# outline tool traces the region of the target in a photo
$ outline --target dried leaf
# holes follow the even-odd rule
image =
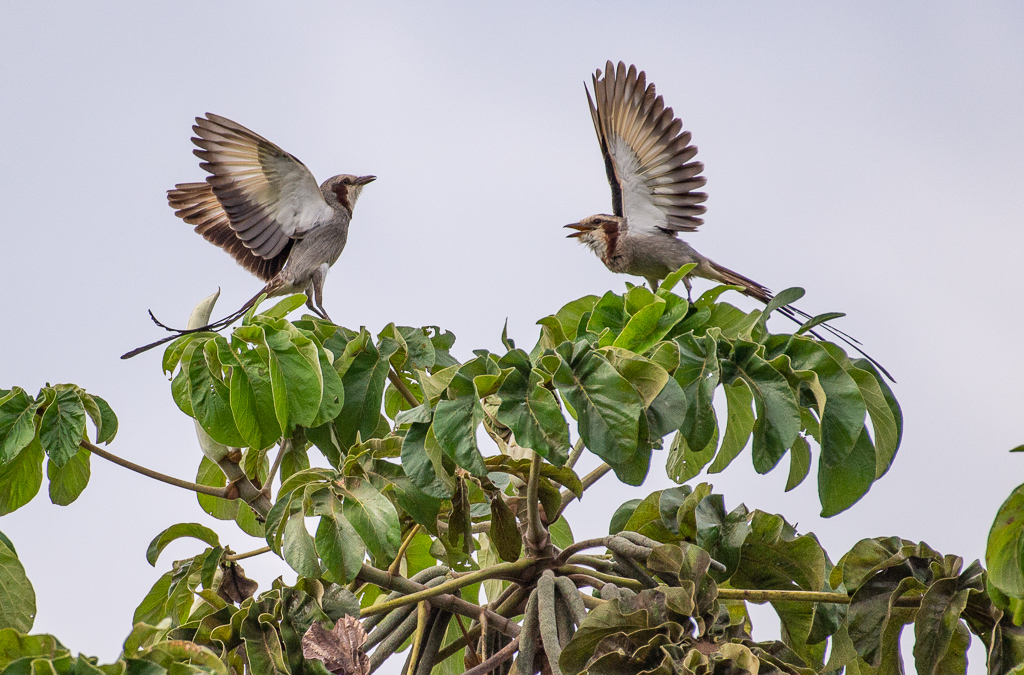
[[[370,669],[369,657],[363,652],[361,647],[368,636],[358,618],[346,616],[337,621],[332,631],[326,631],[319,622],[313,623],[302,638],[303,658],[321,660],[328,671],[337,675],[369,675]]]

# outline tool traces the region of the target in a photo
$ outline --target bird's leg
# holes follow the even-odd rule
[[[689,275],[685,275],[682,280],[685,287],[687,291],[687,299],[689,304],[693,304],[691,295],[692,289],[692,285],[690,280]]]
[[[323,284],[325,280],[329,265],[323,263],[314,273],[310,284],[312,292],[307,299],[307,306],[322,318],[329,322],[334,323],[327,313],[322,304]]]

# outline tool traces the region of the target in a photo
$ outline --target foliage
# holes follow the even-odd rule
[[[107,667],[69,653],[53,636],[29,635],[35,612],[34,593],[10,541],[0,539],[0,675],[34,671],[160,674],[165,671],[304,675],[374,670],[398,652],[407,652],[405,673],[510,672],[590,673],[903,672],[899,636],[912,623],[918,672],[963,673],[972,633],[986,644],[992,673],[1014,672],[1024,661],[1024,582],[1020,496],[1014,493],[996,519],[987,560],[991,570],[898,538],[864,539],[834,564],[813,535],[799,533],[781,516],[727,504],[698,474],[723,472],[749,445],[752,465],[763,475],[790,455],[788,490],[805,481],[816,458],[818,494],[825,517],[850,508],[889,470],[902,436],[902,413],[892,392],[872,364],[810,334],[815,318],[794,334],[772,334],[765,327],[768,313],[800,296],[799,288],[780,293],[780,302],[748,313],[718,299],[728,287],[712,289],[692,304],[672,291],[685,267],[653,293],[642,286],[575,300],[541,321],[540,341],[528,353],[503,334],[504,354],[478,350],[462,362],[453,355],[454,335],[437,327],[387,326],[375,336],[309,317],[291,323],[285,317],[305,300],[291,297],[262,313],[251,310],[230,334],[187,333],[168,347],[162,361],[177,408],[195,420],[200,449],[195,483],[157,475],[159,480],[194,490],[205,513],[266,539],[267,548],[239,555],[200,523],[183,522],[157,534],[145,555],[155,567],[167,543],[186,536],[203,548],[194,557],[173,562],[139,604],[121,659]],[[92,454],[129,465],[97,445],[113,441],[118,421],[104,400],[73,385],[55,385],[32,397],[19,387],[0,391],[0,515],[30,502],[41,486],[44,455],[52,502],[68,505],[86,488]],[[612,518],[608,536],[576,543],[562,510],[610,471],[624,484],[642,485],[656,456],[679,486],[622,505]],[[238,561],[263,552],[279,555],[298,575],[292,586],[277,579],[261,594]],[[756,642],[745,602],[770,602],[782,623],[781,641]],[[602,459],[602,468],[582,477],[573,468],[584,450]],[[205,324],[216,297],[198,307],[190,325]]]

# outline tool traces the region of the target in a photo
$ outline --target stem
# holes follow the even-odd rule
[[[417,534],[421,527],[419,524],[415,524],[402,543],[398,552],[394,560],[387,570],[389,574],[398,574],[400,570],[401,561],[416,534]]]
[[[268,474],[267,480],[261,491],[264,494],[269,498],[271,493],[271,487],[274,478],[281,464],[284,454],[291,449],[292,443],[291,439],[287,438],[282,440],[279,444],[279,450],[272,465]]]
[[[175,478],[150,469],[121,458],[97,446],[86,440],[81,440],[80,445],[95,454],[107,460],[138,473],[170,485],[190,490],[198,493],[228,499],[228,487],[217,488]]]
[[[263,554],[272,550],[268,545],[248,552],[237,554],[229,554],[224,556],[224,560],[233,561],[241,560]]]
[[[415,672],[422,643],[430,614],[430,605],[426,602],[422,602],[418,604],[417,613],[417,626],[413,645],[409,660],[409,666],[405,675],[411,675]]]
[[[465,671],[463,675],[484,675],[490,672],[498,666],[508,660],[518,648],[519,644],[519,638],[517,637],[504,647],[482,663]]]
[[[785,601],[812,602],[820,602],[836,604],[851,604],[851,597],[843,593],[783,590],[752,590],[721,588],[718,591],[718,598],[726,600],[743,600],[759,604],[764,602]],[[899,607],[920,607],[920,598],[914,597],[896,599],[893,605]]]
[[[583,567],[574,565],[563,565],[555,570],[562,575],[583,574],[594,578],[605,583],[611,583],[617,586],[631,589],[638,592],[646,589],[647,587],[637,580],[603,573],[598,571]]]
[[[580,480],[584,490],[590,487],[598,480],[612,469],[607,463],[603,463]],[[568,505],[576,496],[569,490],[564,490],[561,494],[561,505],[557,513],[551,522],[557,519]]]
[[[535,561],[527,558],[511,563],[504,563],[492,566],[485,569],[468,573],[455,579],[450,580],[431,588],[425,588],[396,599],[375,604],[364,609],[361,614],[362,617],[383,613],[441,595],[448,594],[463,587],[485,580],[503,576],[516,576],[533,565]]]
[[[577,542],[567,547],[559,554],[555,560],[556,565],[564,564],[572,555],[586,549],[606,546],[607,537],[601,537]]]
[[[440,651],[435,661],[440,663],[455,654],[464,647],[470,647],[473,640],[477,639],[482,633],[482,625],[478,623],[462,637],[450,643]],[[521,586],[516,588],[516,592],[509,597],[494,611],[500,616],[505,617],[509,615],[515,616],[518,612],[518,607],[528,592],[527,588]]]
[[[530,547],[534,550],[538,550],[541,537],[541,527],[539,511],[539,486],[541,457],[536,451],[530,451],[533,453],[527,487],[526,501],[527,511],[527,525],[526,538]]]
[[[482,611],[486,613],[489,620],[495,629],[510,637],[517,637],[520,631],[519,625],[496,613],[483,609],[479,606],[451,595],[440,595],[430,598],[432,605],[476,620]],[[405,593],[413,593],[422,591],[426,587],[399,576],[389,574],[385,571],[363,564],[358,576],[361,580],[389,590]],[[379,613],[374,611],[379,605],[363,609],[362,616],[366,616],[368,612]]]
[[[566,463],[569,468],[573,468],[581,456],[585,447],[581,437],[574,446]]]
[[[411,406],[416,407],[420,405],[420,402],[411,391],[392,366],[388,373],[388,379],[396,389],[405,399]]]

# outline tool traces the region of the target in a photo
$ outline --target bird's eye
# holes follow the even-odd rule
[[[349,185],[351,184],[351,180],[350,179],[346,177],[341,179],[341,183],[344,185]]]

